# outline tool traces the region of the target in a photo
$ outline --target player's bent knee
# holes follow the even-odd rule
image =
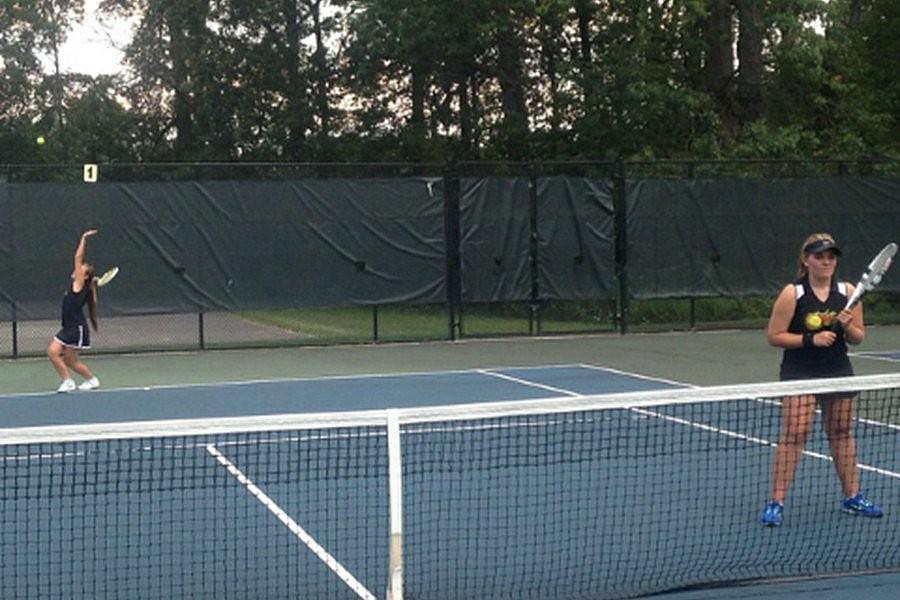
[[[849,439],[852,437],[851,429],[848,427],[843,427],[839,428],[836,428],[829,431],[826,434],[829,441],[841,441]]]
[[[795,431],[787,431],[782,437],[781,443],[787,445],[805,445],[810,430],[797,430]]]

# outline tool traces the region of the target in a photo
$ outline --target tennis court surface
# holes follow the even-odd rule
[[[394,598],[419,599],[622,598],[747,580],[900,570],[900,418],[898,373],[830,381],[695,388],[576,363],[526,368],[479,369],[400,375],[339,377],[115,390],[67,395],[33,394],[0,397],[0,598]],[[819,423],[808,443],[780,529],[763,529],[756,520],[768,493],[773,446],[780,427],[779,397],[788,393],[836,391],[849,385],[858,393],[854,423],[864,490],[886,507],[885,519],[853,518],[839,512],[840,490]]]

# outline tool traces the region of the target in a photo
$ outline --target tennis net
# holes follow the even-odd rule
[[[897,400],[900,374],[829,380],[688,389],[401,410],[0,430],[0,598],[259,598],[418,599],[625,598],[681,588],[747,580],[900,569],[900,407]],[[761,528],[757,519],[770,490],[773,449],[781,423],[779,397],[797,394],[856,393],[853,424],[863,488],[885,507],[885,519],[852,518],[840,512],[841,491],[820,422],[815,425],[788,498],[783,527]]]

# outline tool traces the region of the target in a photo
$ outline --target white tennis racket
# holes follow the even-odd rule
[[[858,283],[845,308],[846,311],[857,304],[865,294],[872,290],[880,283],[883,276],[892,264],[892,261],[898,250],[898,244],[893,242],[885,246],[875,257],[869,264]]]
[[[117,275],[119,271],[119,267],[113,267],[105,272],[103,275],[98,278],[97,283],[97,287],[102,287],[106,285],[112,281]]]

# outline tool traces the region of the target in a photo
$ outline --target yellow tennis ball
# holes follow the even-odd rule
[[[36,138],[36,143],[39,145],[44,145],[46,142],[45,136],[41,135]]]
[[[820,329],[822,326],[822,320],[821,316],[817,313],[811,313],[806,316],[805,320],[805,324],[808,330],[812,331]]]

